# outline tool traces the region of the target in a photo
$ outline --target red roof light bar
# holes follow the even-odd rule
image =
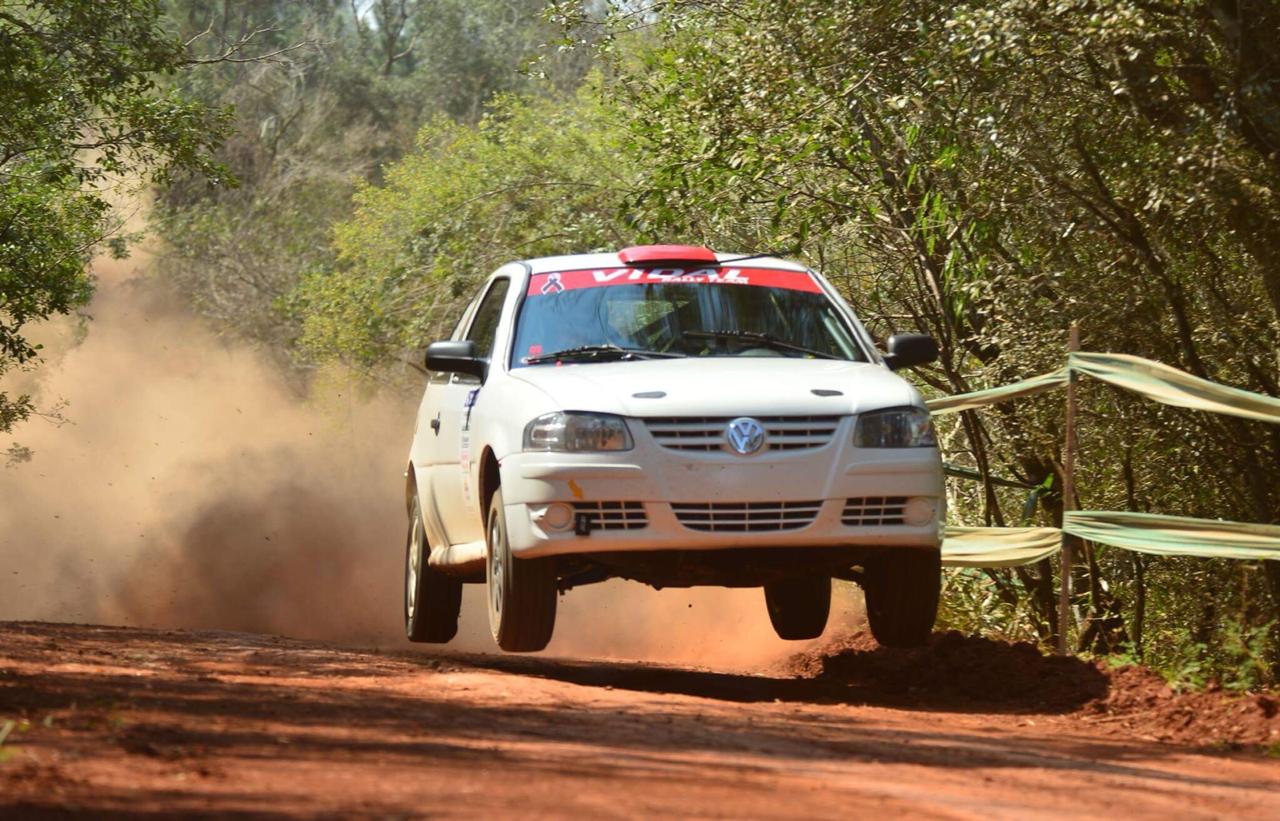
[[[690,263],[715,265],[719,263],[714,252],[705,247],[680,245],[649,245],[629,247],[622,250],[617,254],[622,263],[632,266],[684,263]]]

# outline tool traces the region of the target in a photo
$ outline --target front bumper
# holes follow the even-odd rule
[[[862,449],[851,446],[853,417],[844,419],[831,442],[819,448],[795,452],[770,452],[747,458],[722,452],[688,453],[663,448],[648,435],[643,424],[630,424],[635,445],[631,451],[599,454],[518,453],[501,460],[501,476],[511,550],[524,557],[619,551],[700,550],[759,547],[938,547],[945,515],[941,461],[936,448]],[[750,527],[694,529],[686,505],[702,505],[732,512],[743,503],[801,505],[800,526],[790,523],[783,529]],[[550,527],[547,512],[556,504],[591,510],[598,503],[628,503],[627,527],[592,529],[588,535]],[[932,504],[932,516],[916,523],[882,524],[849,516],[860,505],[886,499],[920,500],[914,505]]]

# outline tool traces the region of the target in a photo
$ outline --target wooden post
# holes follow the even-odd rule
[[[1076,376],[1074,370],[1068,370],[1066,409],[1062,499],[1063,516],[1074,507],[1075,492],[1074,473],[1076,449]],[[1068,655],[1069,626],[1071,622],[1071,604],[1072,588],[1071,571],[1074,559],[1074,537],[1064,531],[1062,535],[1061,564],[1061,577],[1058,610],[1058,633],[1057,652],[1061,655]],[[1080,349],[1079,324],[1074,322],[1070,327],[1067,349],[1068,355]]]

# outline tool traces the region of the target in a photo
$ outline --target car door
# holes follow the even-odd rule
[[[439,500],[436,495],[437,473],[456,462],[456,444],[445,444],[441,437],[445,406],[453,404],[453,383],[455,374],[448,372],[431,372],[418,409],[412,448],[410,456],[430,544],[437,546],[447,544]],[[478,293],[467,306],[448,339],[461,340],[482,296]]]
[[[432,490],[443,527],[450,545],[483,540],[483,526],[478,514],[477,490],[474,486],[472,460],[476,455],[471,448],[470,412],[482,387],[480,380],[472,376],[452,373],[448,384],[440,385],[439,404],[433,407],[439,423],[437,463],[432,467]],[[500,277],[491,281],[472,316],[469,326],[463,338],[475,343],[477,357],[487,359],[492,357],[497,332],[510,284],[510,278]]]

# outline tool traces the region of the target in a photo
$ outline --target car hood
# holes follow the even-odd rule
[[[774,357],[683,358],[557,365],[549,364],[512,369],[510,376],[545,391],[562,409],[613,413],[631,416],[836,415],[856,413],[888,407],[923,404],[919,393],[900,377],[878,364],[829,360]]]

